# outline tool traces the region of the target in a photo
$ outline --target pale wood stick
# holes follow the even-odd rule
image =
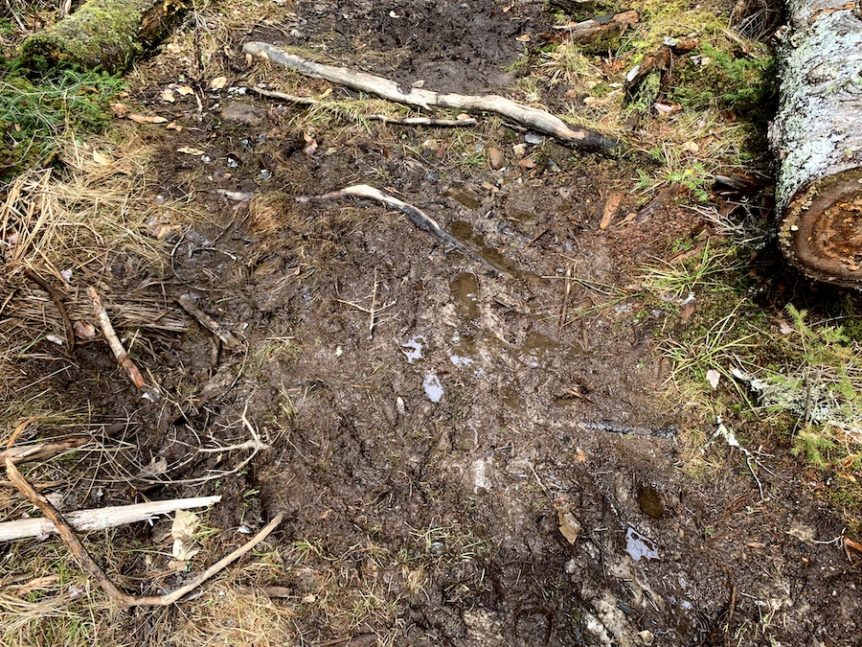
[[[196,319],[200,324],[211,332],[223,343],[225,347],[231,349],[240,347],[242,344],[227,328],[207,314],[196,305],[189,294],[183,294],[178,298],[177,302],[185,311]]]
[[[140,390],[145,388],[147,384],[138,368],[126,352],[112,325],[110,319],[98,293],[93,287],[89,287],[87,291],[89,297],[92,301],[94,312],[98,320],[104,336],[117,360],[118,364],[124,369],[135,387]]]
[[[178,510],[207,507],[221,501],[221,496],[200,497],[159,501],[121,506],[109,506],[100,508],[80,510],[65,514],[66,521],[77,531],[101,530],[152,519],[159,515],[167,514]],[[9,541],[31,537],[40,537],[58,532],[56,527],[48,518],[35,518],[0,523],[0,542]]]
[[[498,95],[464,95],[452,93],[441,93],[419,88],[404,90],[397,83],[385,78],[350,69],[321,64],[288,53],[270,44],[261,42],[248,42],[243,47],[244,52],[296,71],[306,76],[322,79],[359,91],[376,95],[388,100],[425,109],[435,107],[456,109],[470,112],[498,114],[522,125],[555,138],[563,143],[589,151],[610,154],[620,150],[620,143],[594,130],[573,126],[546,111],[524,105]]]

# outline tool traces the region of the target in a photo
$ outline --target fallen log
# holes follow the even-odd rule
[[[770,134],[771,145],[779,164],[776,198],[779,243],[786,260],[809,278],[862,289],[862,128],[862,97],[859,80],[862,75],[862,20],[854,14],[854,3],[843,0],[789,0],[790,33],[780,45],[780,104]]]
[[[261,42],[247,42],[243,48],[243,52],[291,69],[306,76],[326,80],[354,90],[379,96],[387,100],[427,110],[434,107],[455,109],[475,113],[493,113],[556,139],[562,143],[581,149],[610,155],[620,151],[620,143],[594,130],[570,125],[549,112],[524,105],[498,95],[464,95],[453,93],[443,93],[417,88],[402,89],[398,83],[385,78],[350,69],[317,63],[286,52],[270,44]]]
[[[81,8],[41,32],[27,38],[21,46],[20,59],[24,67],[33,71],[48,72],[57,67],[72,67],[116,73],[123,72],[145,52],[155,46],[166,33],[175,18],[188,4],[188,0],[89,0]]]

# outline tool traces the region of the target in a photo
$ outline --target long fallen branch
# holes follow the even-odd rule
[[[378,114],[363,117],[370,121],[376,121],[391,125],[418,126],[441,127],[471,127],[477,125],[477,119],[462,115],[455,119],[441,119],[422,117],[407,117],[399,118]],[[296,95],[254,87],[249,87],[250,90],[262,96],[281,100],[301,105],[314,106],[326,103],[318,99]]]
[[[345,198],[356,198],[377,201],[388,207],[398,210],[405,214],[412,224],[421,230],[434,236],[441,242],[456,249],[468,257],[479,262],[495,273],[500,273],[500,269],[495,266],[475,251],[467,247],[451,234],[443,228],[432,218],[416,207],[368,185],[353,185],[340,190],[317,196],[296,198],[301,202],[333,200]]]
[[[220,496],[201,497],[167,500],[121,506],[109,506],[101,508],[74,511],[65,515],[66,520],[75,531],[101,530],[143,521],[148,521],[158,516],[176,511],[210,506],[222,500]],[[41,537],[58,532],[56,526],[48,518],[35,518],[0,523],[0,542],[4,542],[31,537]]]
[[[323,79],[358,91],[376,95],[388,100],[428,110],[434,107],[455,109],[475,113],[494,113],[539,132],[553,137],[563,143],[589,151],[610,154],[620,151],[620,143],[594,130],[569,125],[561,119],[543,110],[527,106],[497,95],[484,95],[480,96],[438,92],[414,87],[406,92],[395,82],[384,78],[355,70],[317,63],[286,52],[270,44],[261,42],[249,42],[244,45],[243,52],[283,66],[309,77]]]
[[[130,596],[117,587],[102,568],[87,551],[81,540],[67,520],[47,498],[37,492],[16,467],[10,457],[6,457],[5,466],[8,478],[24,497],[41,511],[52,524],[83,570],[92,577],[113,601],[120,606],[126,607],[139,606],[169,606],[203,584],[211,578],[244,555],[265,539],[283,520],[285,514],[279,513],[249,541],[214,564],[186,584],[167,594],[151,596]],[[17,439],[28,425],[26,421],[17,427],[7,442],[7,451],[12,449]]]

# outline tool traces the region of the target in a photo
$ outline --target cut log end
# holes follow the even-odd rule
[[[829,177],[813,184],[797,194],[788,207],[779,232],[779,238],[782,250],[787,260],[809,277],[833,284],[862,289],[862,168],[856,168]]]

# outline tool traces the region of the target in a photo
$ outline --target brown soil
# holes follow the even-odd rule
[[[727,466],[703,478],[686,471],[676,430],[686,422],[659,395],[668,368],[655,347],[667,314],[626,296],[640,266],[705,228],[698,215],[667,200],[651,205],[648,218],[625,218],[641,206],[631,189],[631,164],[576,154],[551,142],[527,147],[537,166],[523,170],[512,148],[524,136],[486,122],[476,140],[505,151],[509,166],[496,172],[485,163],[450,165],[422,143],[452,135],[429,129],[343,124],[316,132],[317,150],[310,155],[293,124],[296,108],[238,96],[262,109],[255,126],[221,119],[224,92],[208,94],[200,122],[193,98],[155,106],[185,127],[180,133],[142,127],[143,137],[159,144],[160,187],[165,196],[188,195],[215,218],[176,238],[168,300],[191,290],[202,308],[246,339],[248,350],[215,352],[212,334],[194,326],[185,337],[153,337],[152,353],[139,359],[171,397],[145,404],[129,392],[105,346],[88,344],[75,353],[78,370],[53,379],[70,399],[89,397],[99,417],[123,419],[138,448],[128,465],[144,465],[163,457],[172,466],[163,480],[193,479],[240,463],[241,455],[189,457],[190,448],[215,440],[227,444],[245,439],[242,412],[272,445],[241,472],[207,484],[139,485],[153,499],[217,491],[225,497],[208,521],[219,528],[258,527],[280,510],[288,517],[269,543],[312,542],[321,552],[302,569],[273,570],[268,579],[299,598],[319,592],[327,554],[347,561],[340,592],[374,590],[392,613],[366,616],[357,627],[333,626],[330,614],[311,603],[293,618],[300,645],[372,633],[394,645],[756,645],[859,645],[858,567],[833,548],[809,541],[839,536],[841,523],[815,503],[784,453],[767,460],[763,501],[741,454],[715,442],[706,452]],[[249,36],[322,50],[331,59],[425,87],[474,92],[512,84],[503,67],[518,56],[516,36],[542,30],[541,4],[517,6],[505,14],[492,0],[466,3],[299,2],[279,33],[268,27]],[[299,203],[296,198],[359,183],[374,185],[424,209],[465,242],[507,270],[498,274],[440,245],[401,215],[377,206],[345,202]],[[146,64],[143,74],[153,83],[130,98],[145,103],[176,78],[167,53]],[[600,230],[603,203],[614,189],[627,192],[614,225]],[[216,189],[255,191],[251,205],[221,199]],[[253,72],[237,53],[235,86]],[[258,69],[254,73],[276,85],[283,71]],[[112,489],[105,502],[127,502],[127,492]],[[204,149],[208,160],[177,151],[180,146]],[[379,310],[373,332],[369,327],[372,297]]]

